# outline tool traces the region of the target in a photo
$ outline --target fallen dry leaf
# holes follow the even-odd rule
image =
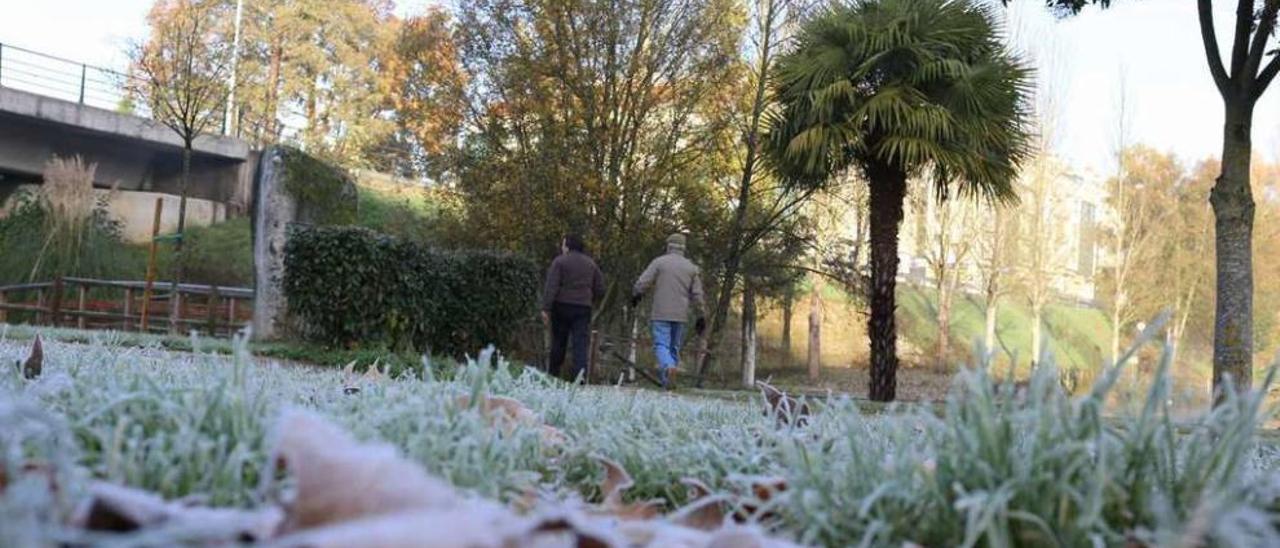
[[[284,413],[277,428],[276,462],[295,478],[297,492],[287,507],[283,533],[354,519],[418,509],[448,509],[457,505],[460,497],[452,486],[425,474],[420,467],[400,457],[395,448],[387,444],[358,443],[344,431],[310,412],[291,410]]]
[[[41,336],[37,333],[29,356],[23,365],[22,372],[25,379],[34,379],[40,376],[42,372],[43,356],[42,343]]]
[[[130,532],[152,527],[163,526],[181,530],[198,531],[200,539],[210,543],[253,542],[267,540],[273,537],[284,518],[283,513],[278,508],[269,506],[259,510],[250,511],[192,506],[179,501],[169,502],[149,492],[102,482],[90,485],[89,496],[81,504],[72,520],[73,524],[86,530],[108,532]]]
[[[778,426],[787,426],[793,424],[797,426],[804,426],[808,424],[808,417],[812,414],[808,405],[763,381],[757,381],[756,386],[760,387],[767,403],[768,407],[765,412],[766,415],[774,414]]]
[[[507,397],[490,395],[482,395],[478,400],[477,406],[481,413],[489,422],[490,426],[495,426],[501,429],[504,435],[510,435],[519,427],[529,427],[538,429],[540,438],[545,445],[556,446],[562,445],[568,441],[567,437],[562,431],[544,423],[537,414],[515,399]],[[468,409],[473,407],[471,395],[461,395],[454,401],[459,409]]]

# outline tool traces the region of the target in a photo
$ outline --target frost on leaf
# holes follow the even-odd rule
[[[285,532],[364,517],[418,509],[453,508],[461,498],[450,485],[426,475],[421,468],[399,456],[394,447],[384,444],[362,444],[355,441],[344,431],[316,415],[301,411],[287,411],[279,422],[274,462],[281,466],[294,478],[296,489],[292,500],[286,507]]]
[[[538,430],[540,438],[545,445],[552,446],[563,445],[568,439],[560,430],[542,422],[538,415],[514,398],[482,394],[474,405],[470,395],[461,395],[456,400],[456,406],[461,409],[477,408],[490,425],[501,429],[504,435],[511,435],[518,428],[534,428]]]

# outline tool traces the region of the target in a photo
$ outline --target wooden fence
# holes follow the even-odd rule
[[[145,298],[146,283],[139,281],[113,281],[66,277],[47,282],[0,286],[0,323],[22,322],[59,327],[74,327],[82,329],[111,329],[152,332],[188,332],[193,330],[209,335],[228,335],[242,329],[252,318],[253,289],[192,284],[179,284],[175,291],[172,283],[154,282],[149,300]],[[178,313],[176,325],[171,323],[171,316],[175,306]]]

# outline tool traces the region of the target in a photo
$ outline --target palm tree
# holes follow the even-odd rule
[[[893,401],[896,390],[895,278],[898,267],[898,234],[909,177],[930,180],[939,200],[955,195],[1011,201],[1018,164],[1028,155],[1031,70],[1004,47],[993,10],[972,0],[850,0],[830,8],[805,23],[792,49],[780,59],[774,89],[779,107],[771,116],[766,155],[778,175],[792,185],[821,186],[847,170],[858,169],[869,186],[871,266],[869,337],[871,342],[871,399]]]

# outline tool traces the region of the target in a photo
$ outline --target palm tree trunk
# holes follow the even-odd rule
[[[868,322],[871,356],[870,389],[868,394],[873,401],[893,401],[896,397],[896,375],[897,371],[895,311],[896,307],[896,276],[899,262],[898,251],[899,228],[902,220],[907,176],[905,172],[891,165],[877,163],[870,166],[867,171],[870,188],[870,224],[871,264],[870,317]]]
[[[1216,402],[1220,401],[1224,382],[1228,376],[1237,389],[1245,390],[1251,387],[1253,332],[1253,301],[1252,241],[1254,206],[1250,184],[1252,102],[1245,99],[1226,98],[1222,171],[1211,192],[1210,200],[1215,216],[1215,240],[1217,276],[1213,368],[1213,388]]]

